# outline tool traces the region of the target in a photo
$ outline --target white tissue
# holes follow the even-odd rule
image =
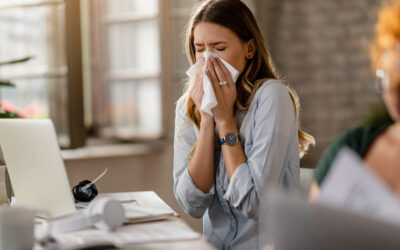
[[[204,92],[201,104],[200,110],[204,111],[212,116],[212,109],[218,104],[212,84],[205,71],[208,59],[211,56],[219,58],[223,63],[230,73],[232,79],[235,83],[238,77],[239,72],[232,66],[218,55],[215,53],[206,51],[204,54],[205,61],[203,69],[203,90]],[[188,69],[186,73],[192,80],[195,76],[199,66],[200,66],[200,62],[197,62]]]

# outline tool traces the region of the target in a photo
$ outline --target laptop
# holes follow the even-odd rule
[[[15,197],[15,204],[18,205],[32,207],[37,210],[39,216],[47,218],[52,218],[67,214],[76,211],[73,197],[67,176],[63,160],[62,160],[55,130],[51,120],[47,119],[0,119],[0,146],[2,150],[9,174]]]

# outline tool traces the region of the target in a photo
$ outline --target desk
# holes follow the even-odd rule
[[[157,242],[158,241],[139,243],[127,244],[122,247],[117,249],[126,250],[162,250],[166,249],[181,250],[188,250],[186,249],[195,250],[211,250],[215,249],[214,247],[200,236],[199,238],[186,240],[182,239],[183,240],[177,240]],[[181,218],[177,217],[172,218],[166,219],[170,222],[173,221],[180,225],[180,226],[187,227],[187,230],[192,230]],[[162,220],[157,222],[148,222],[145,224],[152,224],[155,226],[162,226]],[[115,248],[109,248],[110,250],[113,249],[115,250]],[[134,236],[134,234],[131,235]]]
[[[113,197],[118,200],[133,200],[143,207],[147,207],[164,211],[169,215],[164,216],[162,220],[130,224],[126,224],[114,232],[106,232],[96,229],[88,229],[57,235],[56,238],[61,246],[59,249],[79,249],[79,242],[83,240],[87,242],[93,242],[93,244],[104,242],[113,242],[120,247],[119,249],[129,250],[138,249],[148,250],[151,249],[181,249],[202,250],[215,249],[212,245],[202,238],[202,235],[191,229],[158,195],[151,191],[144,192],[135,192],[113,193],[100,194],[99,196]]]
[[[183,241],[170,242],[158,243],[153,243],[141,244],[126,246],[121,249],[124,250],[163,250],[167,249],[180,250],[188,250],[186,249],[195,250],[202,250],[215,249],[212,245],[203,239],[197,239],[199,240]]]

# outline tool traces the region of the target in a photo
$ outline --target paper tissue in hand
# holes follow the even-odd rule
[[[204,92],[201,104],[200,110],[204,111],[212,116],[212,109],[218,104],[212,84],[205,71],[208,60],[210,56],[219,58],[228,70],[234,83],[238,79],[239,72],[232,66],[218,55],[215,53],[206,51],[204,54],[205,61],[203,69],[203,90]],[[190,78],[192,80],[195,76],[197,71],[200,66],[200,61],[191,66],[186,73]]]

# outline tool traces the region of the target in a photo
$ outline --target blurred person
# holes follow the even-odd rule
[[[201,63],[195,78],[189,81],[189,88],[177,102],[175,125],[174,150],[174,194],[182,209],[195,218],[203,217],[204,237],[219,249],[259,249],[258,221],[260,201],[265,184],[284,187],[288,189],[297,188],[299,180],[299,156],[307,150],[310,143],[314,143],[314,138],[299,129],[299,105],[297,97],[287,86],[280,82],[271,65],[270,58],[256,20],[246,5],[238,0],[209,0],[202,3],[195,10],[187,27],[186,44],[187,55],[192,64]],[[212,110],[212,115],[200,110],[203,94],[203,71],[205,51],[215,53],[218,57],[211,57],[206,65],[206,75],[211,82],[218,104]],[[240,74],[235,83],[227,69],[219,57],[235,68]]]
[[[332,142],[325,152],[317,167],[315,175],[315,180],[310,189],[310,199],[313,200],[317,198],[319,194],[319,187],[327,174],[338,152],[343,146],[347,146],[354,150],[359,156],[363,158],[365,164],[384,180],[389,187],[400,196],[400,57],[400,2],[398,0],[383,6],[379,12],[376,28],[376,37],[370,48],[370,52],[373,69],[376,71],[376,86],[382,96],[386,108],[394,123],[390,125],[376,126],[364,126],[356,128],[342,135]]]

